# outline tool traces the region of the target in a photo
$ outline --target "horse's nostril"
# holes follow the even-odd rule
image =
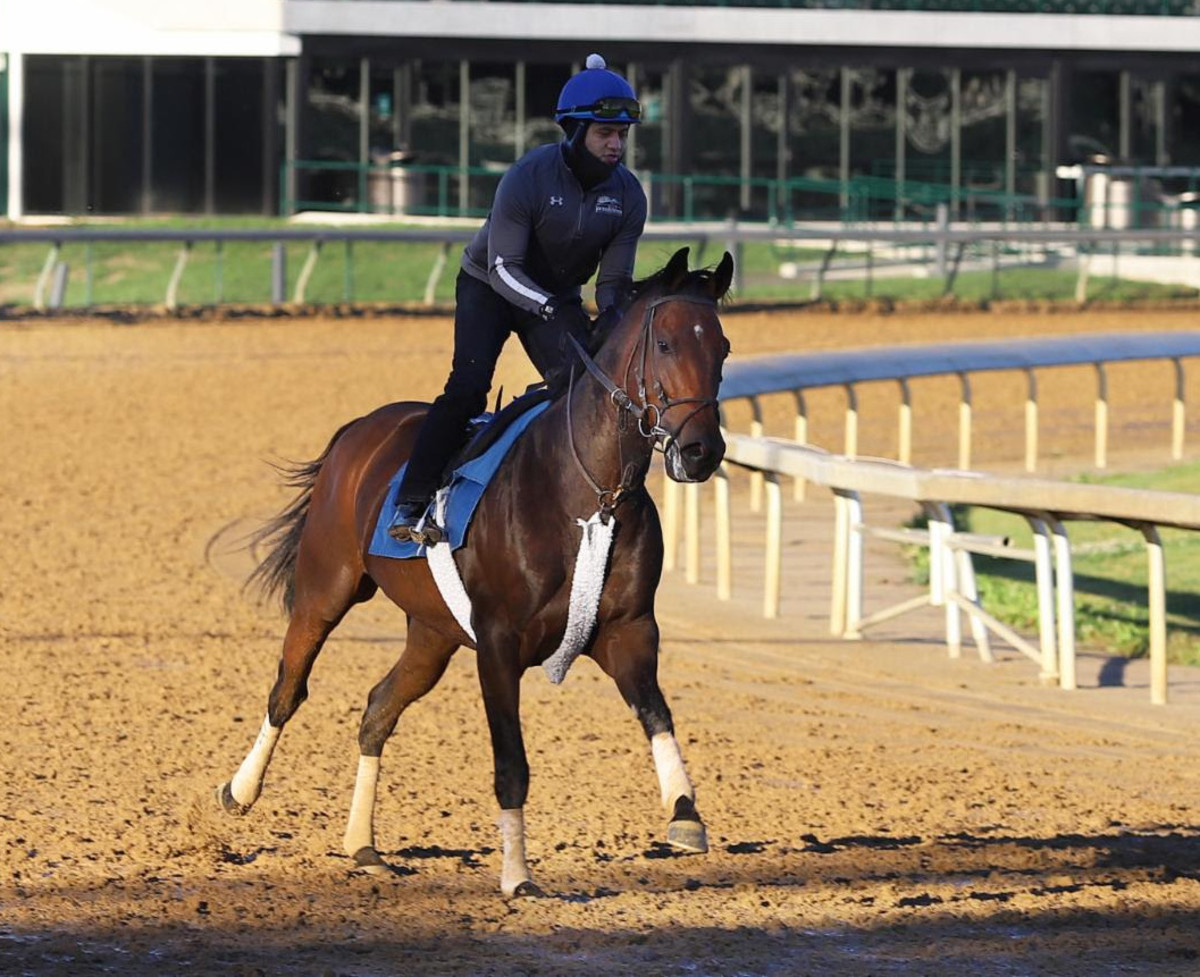
[[[684,458],[690,461],[700,461],[704,459],[708,453],[706,446],[701,442],[697,441],[684,446],[682,450],[682,454]]]

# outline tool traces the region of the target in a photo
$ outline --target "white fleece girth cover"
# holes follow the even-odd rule
[[[560,645],[542,665],[548,677],[553,684],[561,684],[574,660],[578,657],[594,629],[601,595],[606,576],[615,523],[611,518],[605,524],[598,511],[588,520],[576,520],[583,532],[573,574],[566,627]],[[440,543],[425,550],[430,570],[447,606],[456,620],[474,642],[475,636],[471,623],[471,604],[459,575],[448,544]],[[443,500],[439,494],[439,507]]]

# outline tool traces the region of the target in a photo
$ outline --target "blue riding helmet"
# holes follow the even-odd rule
[[[555,121],[561,125],[566,119],[634,124],[640,123],[642,115],[641,107],[632,88],[624,78],[607,68],[604,58],[597,54],[590,54],[587,59],[585,69],[568,80],[560,93],[555,114]]]

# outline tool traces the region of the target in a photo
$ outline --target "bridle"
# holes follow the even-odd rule
[[[652,383],[657,403],[649,398],[646,383],[647,365],[650,347],[654,339],[654,316],[658,308],[668,303],[679,302],[716,307],[717,302],[707,297],[673,294],[648,301],[645,306],[640,338],[634,346],[625,367],[624,375],[627,379],[638,359],[636,400],[603,371],[578,340],[568,332],[568,337],[585,369],[608,393],[610,399],[618,411],[621,427],[626,416],[632,416],[636,421],[639,434],[654,448],[665,453],[678,438],[679,433],[695,415],[710,407],[717,409],[718,401],[716,397],[671,398],[657,376]],[[589,472],[578,454],[571,417],[571,402],[576,370],[573,364],[569,374],[566,412],[569,443],[577,466],[598,497],[601,514],[606,521],[626,494],[637,488],[643,477],[635,463],[623,466],[622,481],[616,489],[604,489]],[[673,432],[663,426],[662,422],[668,410],[688,404],[695,405]]]

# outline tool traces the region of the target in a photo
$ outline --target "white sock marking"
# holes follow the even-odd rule
[[[269,718],[265,718],[254,744],[230,782],[230,790],[235,801],[244,806],[251,806],[260,796],[264,775],[283,727],[272,727]]]
[[[523,809],[501,809],[498,823],[501,835],[503,856],[501,880],[502,893],[507,897],[511,897],[522,882],[531,881],[526,859]]]
[[[352,856],[361,849],[367,847],[374,849],[373,816],[381,761],[379,757],[360,755],[358,763],[355,786],[346,830],[344,836],[344,850],[348,855]]]
[[[652,752],[659,781],[663,806],[672,811],[676,801],[683,796],[694,799],[693,789],[685,770],[680,750],[675,737],[670,733],[663,732],[655,735],[651,741]]]

